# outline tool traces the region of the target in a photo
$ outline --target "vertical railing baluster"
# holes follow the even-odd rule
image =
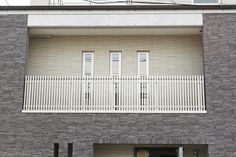
[[[103,102],[103,98],[104,90],[103,92],[104,88],[103,85],[104,87],[103,82],[103,77],[100,76],[100,80],[99,78],[100,82],[100,86],[101,84],[100,88],[101,86],[100,91],[100,100],[102,108],[102,111],[105,111],[105,106]]]
[[[78,76],[75,76],[74,79],[75,83],[74,84],[75,88],[74,86],[74,110],[77,111],[78,111],[78,101],[79,97],[78,88]]]
[[[29,101],[26,101],[26,98],[28,98],[28,76],[25,76],[24,79],[25,83],[24,81],[24,99],[23,106],[23,110],[27,110],[27,102]]]
[[[163,104],[164,108],[163,106],[164,111],[166,111],[166,76],[163,76],[163,97],[164,95],[163,100]]]
[[[41,96],[40,89],[41,91],[40,84],[41,80],[40,82],[40,76],[37,76],[37,83],[36,81],[37,85],[37,91],[36,98],[37,96],[36,101],[37,99],[36,103],[36,107],[35,107],[38,111],[38,109],[40,106],[40,100]]]
[[[68,76],[64,77],[63,78],[63,102],[62,109],[64,112],[67,108],[67,96],[66,98],[67,92],[67,84]]]
[[[39,96],[38,96],[39,98],[38,102],[39,100],[38,104],[38,107],[41,108],[42,104],[42,76],[39,76]]]
[[[100,77],[101,83],[101,103],[103,107],[102,108],[103,111],[105,111],[104,97],[104,77]]]
[[[181,75],[180,78],[180,94],[179,92],[180,96],[180,111],[184,111],[185,110],[185,106],[183,104],[183,75]]]
[[[195,107],[196,105],[195,100],[196,102],[195,95],[195,75],[193,75],[193,81],[192,85],[193,89],[192,87],[192,92],[193,106],[193,110],[191,111],[195,111]]]
[[[28,92],[27,96],[28,96],[26,104],[27,106],[27,110],[31,110],[30,107],[31,102],[32,98],[31,89],[32,88],[31,85],[31,79],[32,81],[31,76],[27,76],[27,81],[28,83],[27,87],[28,85],[27,90],[27,94]]]
[[[32,76],[32,97],[31,110],[34,110],[34,105],[35,101],[34,103],[35,99],[35,90],[36,92],[35,88],[36,90],[35,85],[35,76]]]
[[[193,82],[192,79],[193,81],[192,74],[189,79],[189,83],[190,81],[189,86],[189,92],[190,98],[189,96],[190,102],[190,109],[189,109],[190,111],[193,107],[193,103],[192,94],[192,86]]]
[[[159,81],[159,77],[157,75],[155,78],[155,111],[159,111],[159,94],[158,90],[159,86],[158,85]]]
[[[55,85],[55,89],[54,90],[55,92],[54,97],[55,95],[54,99],[55,107],[56,111],[58,111],[58,104],[59,106],[58,101],[58,76],[56,76],[54,77]]]
[[[82,85],[81,83],[82,93],[81,92],[82,95],[81,100],[81,104],[80,109],[81,107],[81,111],[83,111],[85,102],[85,77],[83,77],[82,76],[81,81]]]
[[[66,111],[67,107],[67,95],[66,97],[67,93],[67,84],[68,76],[64,77],[63,78],[63,101],[62,110],[65,111]]]
[[[64,90],[65,84],[64,86],[65,79],[66,78],[61,76],[61,84],[60,82],[61,86],[61,99],[60,110],[62,111],[63,110],[65,105],[64,100],[65,99],[64,96],[65,88]]]
[[[206,110],[202,107],[204,107],[204,101],[203,96],[204,92],[202,91],[204,91],[204,88],[202,88],[202,83],[205,84],[203,83],[204,79],[201,75],[199,78],[199,91],[200,89],[199,93],[200,101],[200,106],[199,110]],[[203,94],[201,93],[203,92]]]
[[[98,110],[101,111],[102,109],[101,110],[100,97],[100,81],[98,76],[96,76],[97,80],[97,98]]]
[[[180,93],[179,88],[179,84],[180,80],[179,82],[179,76],[176,76],[176,111],[179,111],[180,110],[179,105],[179,91]]]
[[[201,78],[202,94],[202,101],[203,103],[202,110],[206,110],[206,107],[205,104],[206,106],[205,101],[205,89],[204,85],[205,87],[203,75]]]
[[[51,103],[53,107],[54,112],[56,109],[55,103],[54,100],[55,95],[54,97],[55,93],[55,85],[54,76],[51,76],[51,97],[52,95],[51,99]]]
[[[37,110],[38,108],[38,76],[35,76],[35,97],[34,106],[33,110]]]
[[[198,102],[197,99],[198,101],[197,96],[197,77],[195,74],[194,79],[194,94],[195,106],[194,111],[197,111]]]
[[[130,101],[129,102],[130,98],[130,96],[129,87],[130,89],[129,84],[130,86],[129,81],[129,77],[125,78],[127,79],[126,82],[126,89],[127,87],[126,91],[127,95],[126,93],[127,104],[126,107],[126,111],[129,111]]]
[[[198,74],[197,76],[197,111],[200,111],[201,101],[200,100],[200,96],[199,83],[199,78],[200,78]]]
[[[94,110],[98,111],[98,104],[97,95],[98,97],[97,92],[98,94],[97,87],[97,77],[94,77],[94,101],[93,99],[94,103],[94,107],[95,105]]]
[[[184,84],[183,82],[184,91],[184,100],[183,104],[185,107],[185,109],[188,108],[187,101],[187,83],[186,79],[187,81],[187,77],[185,74],[184,79]]]
[[[48,91],[47,80],[47,76],[44,76],[44,88],[45,86],[44,91],[44,104],[43,104],[41,109],[44,110],[48,110],[48,106],[47,99],[48,101],[48,96],[47,89]]]
[[[164,83],[164,89],[163,87],[164,93],[164,110],[167,111],[167,78],[168,77],[164,76],[164,81],[163,79]]]
[[[61,110],[61,97],[62,99],[61,92],[62,85],[61,80],[61,76],[59,76],[57,81],[58,93],[58,102],[57,100],[58,106],[58,110]]]
[[[74,84],[75,80],[74,82],[74,76],[71,76],[70,84],[71,86],[71,97],[70,95],[71,100],[70,107],[70,111],[74,110]]]
[[[77,100],[76,104],[77,108],[77,111],[80,111],[81,110],[80,106],[81,108],[82,100],[81,102],[82,96],[82,85],[81,87],[82,83],[82,80],[81,82],[82,78],[81,77],[77,77],[77,91],[76,96],[79,97],[75,100]]]
[[[159,111],[162,111],[162,93],[161,88],[162,90],[162,83],[161,85],[162,81],[162,77],[161,76],[157,77],[159,78],[158,81],[158,91],[159,95],[158,93],[159,99],[158,103],[159,105],[158,104]]]
[[[28,82],[28,86],[27,91],[28,89],[28,95],[27,93],[28,98],[27,101],[28,99],[27,104],[27,109],[30,110],[31,110],[30,106],[32,101],[32,96],[31,92],[32,88],[32,80],[31,76],[28,76],[27,78]]]
[[[53,110],[52,97],[52,76],[49,76],[49,100],[50,110]]]
[[[173,92],[172,94],[173,90],[172,89],[172,76],[169,76],[169,93],[168,91],[169,95],[169,109],[170,111],[174,111],[172,107],[173,107],[172,104],[173,97],[172,99]]]
[[[67,109],[65,110],[69,111],[71,107],[71,76],[68,76],[67,87],[67,103],[68,101]]]

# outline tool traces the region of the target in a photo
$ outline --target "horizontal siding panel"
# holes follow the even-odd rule
[[[81,75],[82,69],[82,51],[95,51],[95,70],[94,74],[106,76],[109,75],[109,51],[122,51],[122,75],[126,76],[135,75],[137,74],[137,50],[146,50],[150,51],[150,75],[203,75],[203,53],[201,36],[194,36],[93,36],[71,37],[64,37],[40,38],[30,38],[29,52],[27,66],[27,75]]]

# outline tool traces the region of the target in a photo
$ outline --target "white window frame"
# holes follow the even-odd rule
[[[83,59],[83,65],[82,63],[83,69],[82,68],[83,71],[82,72],[84,77],[88,77],[89,76],[85,75],[85,55],[87,54],[91,54],[92,57],[91,62],[91,76],[95,75],[94,74],[94,51],[83,51],[83,57],[82,55]]]
[[[147,56],[147,65],[146,69],[147,73],[147,76],[149,76],[149,53],[151,52],[147,51],[137,51],[137,57],[138,71],[138,76],[142,76],[140,74],[140,54],[146,54]]]
[[[119,75],[117,76],[121,76],[121,70],[122,56],[121,51],[110,51],[110,76],[113,76],[112,71],[113,73],[112,59],[112,54],[118,54],[119,56]]]
[[[221,0],[217,0],[219,1],[215,3],[197,3],[193,2],[196,0],[192,0],[192,4],[195,5],[218,5],[222,3]]]

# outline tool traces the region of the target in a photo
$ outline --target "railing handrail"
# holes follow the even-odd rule
[[[182,80],[184,79],[189,80],[193,80],[199,77],[203,77],[203,75],[168,75],[150,76],[114,76],[116,77],[112,76],[72,76],[74,75],[69,76],[63,75],[59,76],[55,75],[49,76],[51,75],[42,76],[44,75],[26,75],[25,78],[36,79],[40,79],[61,80],[66,80],[64,79],[71,80],[77,79],[82,80],[96,80],[100,79],[113,80],[122,80],[126,79],[143,80],[150,80],[154,79],[161,80],[159,79],[166,80],[174,80],[172,79],[178,80]]]
[[[112,79],[119,78],[158,78],[163,77],[167,78],[176,77],[188,77],[203,76],[203,75],[198,74],[200,75],[159,75],[143,76],[125,76],[127,75],[119,76],[105,76],[101,75],[89,76],[71,75],[25,75],[25,77],[43,77],[47,78],[52,77],[62,77],[69,78],[67,77],[74,78],[114,78]]]

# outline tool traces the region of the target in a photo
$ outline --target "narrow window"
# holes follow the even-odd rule
[[[73,143],[68,143],[68,157],[72,157],[73,155]]]
[[[121,52],[111,52],[110,55],[110,75],[113,76],[120,76],[121,74]]]
[[[149,75],[149,52],[145,52],[141,51],[143,52],[138,52],[138,76],[140,77],[144,77]],[[147,82],[139,80],[141,81],[139,81],[140,87],[139,85],[140,99],[140,103],[142,111],[144,109],[143,107],[147,105]]]
[[[59,143],[54,143],[54,157],[58,157],[59,155]]]
[[[93,76],[94,60],[94,53],[92,52],[84,52],[83,55],[83,76]]]
[[[138,76],[148,76],[149,74],[149,52],[138,52]]]

